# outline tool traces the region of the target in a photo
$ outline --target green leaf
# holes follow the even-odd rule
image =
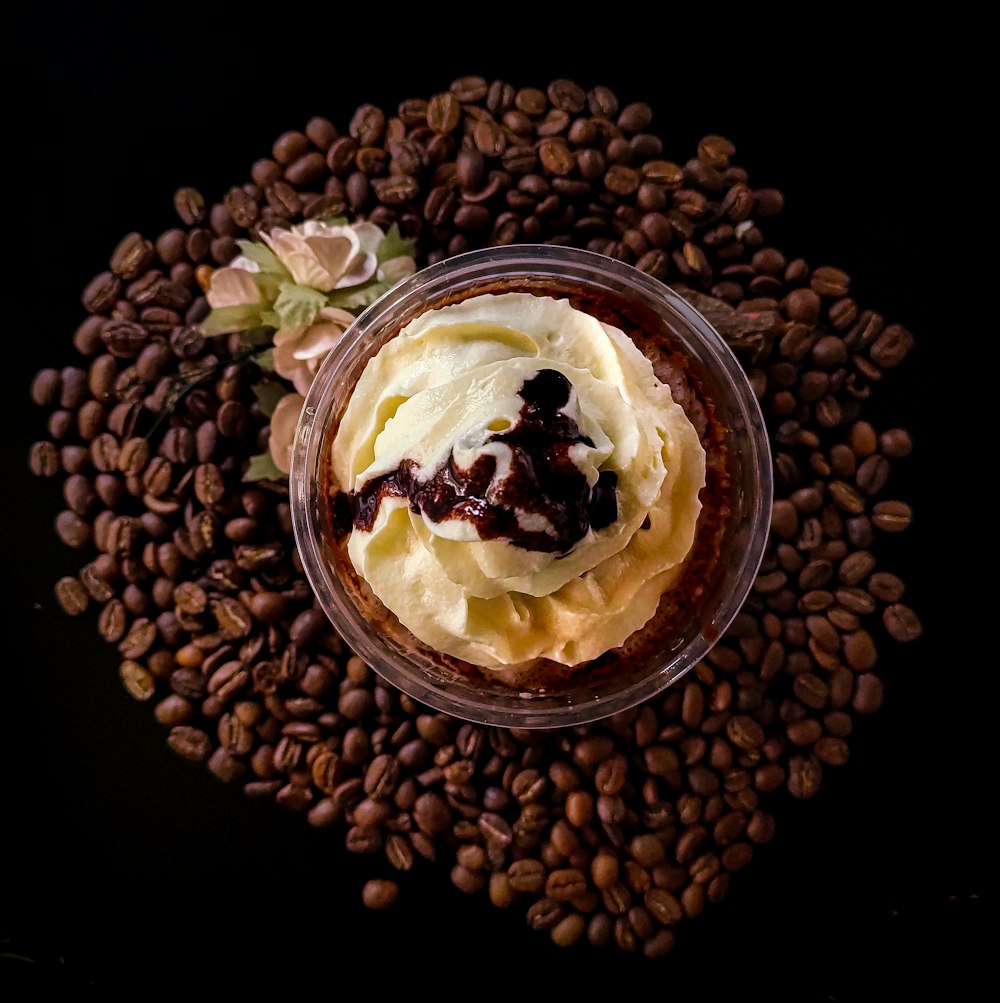
[[[336,290],[328,296],[328,301],[330,305],[353,311],[365,308],[371,304],[391,287],[388,283],[371,280],[363,285]]]
[[[377,260],[379,264],[397,257],[415,257],[415,246],[413,242],[401,236],[398,225],[394,223],[381,242],[376,252]]]
[[[257,327],[241,333],[240,342],[241,349],[249,349],[270,344],[273,338],[274,332],[271,328],[267,326]]]
[[[250,304],[213,309],[201,323],[201,332],[207,336],[212,336],[248,330],[260,326],[261,304]]]
[[[237,242],[242,254],[258,265],[263,273],[278,275],[286,278],[290,275],[285,267],[274,253],[262,243],[244,240]]]
[[[280,327],[296,327],[310,324],[320,310],[327,305],[327,297],[322,293],[310,287],[287,283],[282,283],[273,306],[281,322]]]
[[[275,367],[274,360],[274,348],[268,348],[254,356],[254,361],[262,370],[269,371],[273,371]]]
[[[275,465],[270,453],[266,452],[252,457],[243,478],[244,482],[264,480],[287,480],[288,476]]]
[[[266,381],[253,385],[252,390],[257,399],[264,414],[269,417],[273,415],[279,401],[291,391],[281,383],[274,381]]]
[[[288,276],[271,273],[257,272],[259,273],[249,273],[255,284],[261,292],[265,301],[269,303],[273,301],[277,296],[279,292],[281,284],[287,280]]]
[[[263,327],[271,329],[271,335],[273,338],[273,331],[281,327],[281,319],[274,310],[263,310],[260,315],[260,322]]]

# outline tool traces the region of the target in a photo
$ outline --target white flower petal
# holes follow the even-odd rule
[[[292,228],[294,232],[304,237],[323,236],[321,237],[348,236],[352,234],[351,226],[344,224],[333,224],[319,220],[308,220]]]
[[[328,284],[323,291],[329,291],[347,270],[357,251],[357,241],[341,235],[332,237],[324,237],[318,236],[305,238],[306,246],[326,273]]]
[[[345,330],[355,322],[356,318],[353,314],[343,308],[328,306],[322,308],[317,315],[317,319],[341,325]]]
[[[375,254],[368,253],[358,256],[356,260],[351,262],[350,268],[338,281],[335,288],[344,288],[362,284],[373,276],[377,268],[377,260]]]
[[[381,229],[376,225],[366,221],[354,223],[352,228],[359,239],[361,249],[366,253],[376,253],[381,242],[385,235]]]
[[[304,334],[307,329],[305,326],[294,326],[292,327],[284,327],[275,332],[273,342],[276,348],[281,347],[289,343],[293,343]]]
[[[285,473],[290,472],[291,458],[299,418],[306,398],[300,393],[290,393],[279,400],[271,419],[271,430],[269,446],[271,456],[276,466]]]
[[[240,255],[230,261],[228,267],[235,268],[251,273],[260,273],[260,268],[259,264],[248,257],[244,255]]]
[[[281,259],[297,284],[309,286],[322,292],[330,292],[335,286],[329,273],[317,260],[312,251],[307,248],[305,250],[287,254]]]
[[[206,299],[212,308],[220,308],[256,304],[262,302],[262,295],[250,274],[243,269],[228,267],[213,271]]]
[[[291,231],[280,227],[275,227],[269,232],[263,232],[259,235],[263,241],[274,253],[280,257],[279,249],[283,239],[291,236]]]
[[[291,381],[300,365],[295,356],[295,342],[278,345],[276,341],[273,359],[274,366],[279,375]]]
[[[295,343],[294,352],[295,358],[299,360],[311,360],[325,356],[341,339],[345,329],[338,324],[328,323],[319,323],[311,326],[304,336]]]

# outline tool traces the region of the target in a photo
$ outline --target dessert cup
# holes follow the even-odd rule
[[[711,325],[677,293],[629,265],[591,252],[558,246],[519,245],[471,252],[437,263],[403,281],[362,313],[324,362],[311,387],[298,425],[290,479],[291,505],[296,540],[303,567],[323,609],[349,646],[391,684],[430,707],[478,723],[525,728],[551,728],[581,724],[631,707],[673,684],[703,658],[736,616],[758,571],[768,533],[772,487],[769,443],[757,401],[737,359]],[[625,313],[666,333],[672,351],[685,359],[710,405],[719,441],[718,463],[724,467],[724,498],[714,498],[724,515],[711,568],[682,617],[625,656],[626,644],[549,688],[519,687],[440,654],[417,640],[358,580],[334,527],[328,480],[329,453],[338,422],[364,367],[385,343],[422,312],[487,292],[516,291],[612,304],[614,315]]]

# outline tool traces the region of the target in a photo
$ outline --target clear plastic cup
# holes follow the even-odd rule
[[[552,728],[585,723],[634,706],[675,682],[703,658],[740,610],[759,568],[767,538],[772,496],[770,448],[759,406],[738,360],[707,320],[669,287],[626,264],[591,252],[558,246],[520,245],[471,252],[431,265],[399,284],[361,314],[323,363],[311,387],[298,426],[290,479],[291,505],[295,536],[303,567],[323,609],[347,644],[384,679],[429,707],[478,723],[525,728]],[[520,292],[528,285],[543,295],[550,283],[556,296],[573,287],[588,295],[624,299],[641,311],[652,311],[666,324],[679,347],[692,358],[724,429],[730,479],[730,515],[717,564],[718,573],[685,625],[664,638],[654,653],[638,661],[627,660],[627,668],[546,692],[529,692],[458,672],[443,665],[439,655],[412,636],[389,611],[375,619],[363,610],[352,575],[342,566],[328,504],[325,466],[338,422],[356,382],[370,358],[407,323],[426,310],[473,296],[507,282]]]

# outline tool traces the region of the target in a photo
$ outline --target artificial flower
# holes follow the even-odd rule
[[[305,397],[298,393],[288,393],[278,401],[271,419],[269,449],[274,464],[284,473],[289,473],[298,420],[305,402]]]
[[[280,376],[292,382],[298,392],[303,395],[307,393],[314,377],[327,354],[332,350],[355,319],[354,315],[343,309],[328,306],[321,309],[311,324],[279,329],[274,336],[274,368]]]
[[[259,265],[243,255],[236,257],[228,266],[212,271],[209,288],[206,295],[209,305],[214,309],[259,304],[264,302],[263,294],[251,274],[259,271]]]
[[[375,274],[377,267],[376,250],[383,233],[373,224],[333,224],[317,220],[310,220],[289,229],[276,227],[268,233],[262,233],[261,238],[289,272],[296,283],[324,292],[364,283]]]

